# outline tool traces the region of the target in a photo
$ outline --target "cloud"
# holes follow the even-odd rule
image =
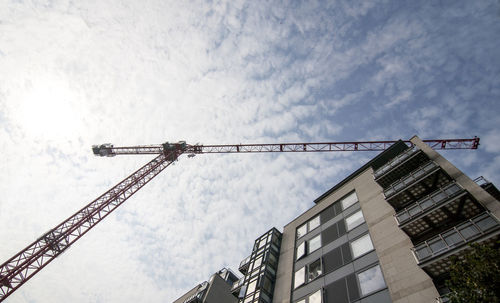
[[[0,4],[0,143],[3,159],[0,163],[0,258],[6,259],[151,159],[147,156],[93,157],[89,146],[110,141],[116,145],[150,144],[182,140],[192,143],[219,144],[258,142],[344,141],[409,138],[416,133],[424,138],[482,136],[480,150],[444,153],[469,175],[488,174],[488,179],[500,181],[499,174],[487,164],[498,159],[495,131],[498,127],[499,67],[496,52],[500,46],[497,4],[486,2],[454,3],[444,7],[434,3],[414,5],[391,1],[316,3],[260,3],[248,1],[182,3],[150,0],[141,3],[130,1],[86,2],[55,1],[29,4],[18,2]],[[83,301],[101,302],[172,301],[225,265],[235,268],[250,252],[254,239],[275,225],[278,229],[314,204],[313,200],[377,154],[375,153],[334,153],[326,154],[280,154],[200,155],[190,160],[183,156],[13,295],[12,299],[21,302],[52,302]]]

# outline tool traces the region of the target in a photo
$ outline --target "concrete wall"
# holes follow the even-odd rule
[[[409,238],[398,226],[394,217],[395,211],[385,200],[382,188],[374,181],[371,167],[361,174],[353,181],[374,246],[379,259],[380,265],[393,302],[433,302],[438,295],[431,278],[418,266],[410,250],[413,245]]]
[[[237,298],[231,294],[231,286],[223,279],[216,273],[211,280],[208,290],[203,302],[206,303],[237,303]]]
[[[214,274],[208,282],[209,284],[205,293],[203,300],[204,303],[237,303],[237,298],[231,294],[231,286],[223,279],[217,274]],[[192,289],[184,295],[178,299],[173,302],[175,303],[182,303],[188,298],[192,295],[196,293],[200,287],[200,285],[198,285]]]
[[[182,296],[173,302],[176,303],[182,303],[188,298],[192,295],[196,293],[199,288],[200,285],[198,285],[192,289]]]

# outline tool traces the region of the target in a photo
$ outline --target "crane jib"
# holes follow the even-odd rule
[[[196,144],[192,146],[183,141],[153,145],[122,147],[116,147],[110,143],[91,146],[94,155],[102,157],[112,157],[118,155],[141,154],[156,154],[155,158],[110,189],[102,195],[39,238],[5,262],[0,267],[0,302],[4,300],[66,249],[135,193],[184,153],[188,153],[189,158],[196,154],[213,153],[252,153],[285,152],[329,152],[352,151],[384,151],[397,142],[403,142],[410,146],[414,146],[411,141],[395,140],[397,141],[367,141],[345,142],[293,143],[263,144],[209,145]],[[475,137],[471,139],[450,139],[422,140],[433,149],[477,149],[479,145],[479,138]]]

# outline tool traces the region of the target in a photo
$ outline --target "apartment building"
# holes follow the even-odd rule
[[[417,137],[412,137],[412,148],[401,141],[383,152],[316,199],[314,206],[284,226],[282,233],[273,228],[255,240],[252,252],[240,263],[239,270],[244,275],[227,290],[232,294],[234,302],[245,303],[257,302],[270,303],[381,302],[434,302],[447,299],[443,297],[448,291],[444,285],[452,257],[467,254],[469,242],[481,242],[495,245],[500,237],[500,194],[494,185],[482,179],[472,180]],[[185,303],[206,301],[185,301]]]

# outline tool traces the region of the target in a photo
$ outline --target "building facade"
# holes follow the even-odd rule
[[[257,239],[251,255],[243,260],[239,269],[244,276],[233,284],[231,291],[237,303],[271,303],[380,302],[434,302],[448,291],[443,283],[447,278],[451,257],[467,253],[470,242],[481,242],[495,245],[500,237],[500,211],[499,192],[492,184],[482,180],[472,180],[417,137],[412,137],[413,147],[408,147],[404,142],[399,142],[373,159],[315,200],[315,205],[286,225],[281,233],[274,228]]]
[[[232,285],[238,281],[238,277],[229,269],[223,268],[211,276],[208,281],[204,281],[193,288],[181,297],[174,301],[174,303],[236,303],[236,298],[231,293]]]

